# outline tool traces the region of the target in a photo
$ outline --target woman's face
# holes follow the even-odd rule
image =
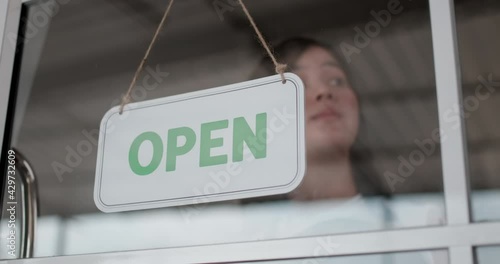
[[[295,73],[300,76],[305,85],[306,109],[305,113],[306,121],[306,143],[308,158],[323,157],[329,154],[340,152],[348,151],[352,145],[358,132],[359,118],[358,100],[356,95],[349,84],[345,73],[337,61],[330,52],[321,47],[314,46],[309,48],[300,56],[295,65]]]

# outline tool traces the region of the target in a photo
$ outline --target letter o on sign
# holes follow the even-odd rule
[[[143,176],[151,173],[156,170],[161,162],[163,155],[163,145],[161,137],[157,133],[151,132],[144,132],[137,137],[133,142],[130,148],[129,153],[129,163],[130,167],[135,174]],[[146,141],[150,141],[153,146],[153,154],[152,158],[150,162],[147,166],[142,166],[139,161],[139,151],[141,144]]]

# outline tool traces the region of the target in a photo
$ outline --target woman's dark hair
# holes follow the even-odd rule
[[[293,72],[296,66],[297,61],[306,50],[312,47],[319,47],[323,48],[331,53],[333,57],[337,60],[341,67],[346,73],[348,80],[350,80],[350,75],[346,64],[336,52],[329,46],[313,39],[301,37],[297,37],[286,40],[275,46],[273,50],[278,62],[287,64],[288,66],[287,71]],[[261,59],[260,64],[253,73],[251,77],[254,78],[258,78],[276,74],[274,65],[271,59],[267,55]]]
[[[389,195],[381,185],[380,181],[375,172],[372,162],[373,158],[371,152],[365,147],[360,145],[358,132],[358,138],[350,152],[350,156],[354,173],[355,181],[358,191],[363,195]],[[286,63],[288,67],[287,71],[293,72],[297,61],[305,51],[312,47],[321,47],[328,51],[336,60],[347,76],[347,81],[352,85],[353,83],[346,63],[341,56],[334,51],[331,47],[319,41],[313,39],[301,37],[297,37],[286,40],[275,46],[273,51],[279,63]],[[268,56],[265,56],[251,76],[252,79],[268,76],[276,74],[274,64]],[[360,110],[360,122],[359,131],[363,131],[363,118]],[[359,96],[354,88],[353,89],[359,99]]]

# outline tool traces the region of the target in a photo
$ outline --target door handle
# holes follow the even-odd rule
[[[20,258],[33,258],[34,243],[38,213],[38,194],[36,177],[33,169],[31,165],[21,153],[17,149],[13,149],[15,153],[16,167],[20,177],[21,183],[22,206],[23,210],[22,225],[22,232],[21,230],[22,238],[20,252]]]

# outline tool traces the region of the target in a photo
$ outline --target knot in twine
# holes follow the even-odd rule
[[[287,69],[287,64],[285,64],[277,63],[275,67],[275,70],[277,74],[280,74],[282,81],[283,85],[284,83],[285,85],[286,81],[284,74]]]

